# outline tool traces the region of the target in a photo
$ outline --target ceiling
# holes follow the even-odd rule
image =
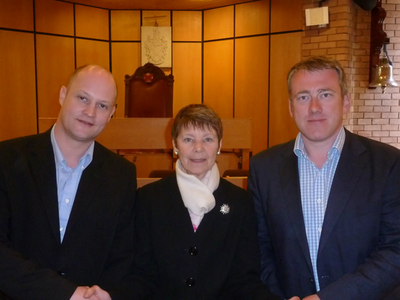
[[[86,5],[94,7],[110,9],[132,9],[155,10],[201,10],[225,6],[235,4],[254,1],[255,0],[57,0],[59,1],[80,4]]]

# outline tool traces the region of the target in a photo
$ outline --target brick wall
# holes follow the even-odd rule
[[[368,89],[369,79],[369,60],[371,12],[362,9],[350,0],[329,0],[323,4],[329,7],[329,25],[325,28],[320,28],[316,26],[306,27],[304,20],[302,52],[303,58],[313,55],[326,55],[335,58],[341,62],[347,74],[352,107],[350,112],[345,116],[344,125],[352,132],[384,142],[400,148],[400,96],[398,87],[388,87],[383,95],[380,88],[376,89]],[[387,47],[389,55],[393,63],[394,79],[400,85],[400,0],[382,0],[382,6],[386,11],[386,17],[383,23],[383,28],[390,39],[390,43]],[[318,2],[314,1],[310,4],[310,0],[303,0],[304,9],[318,6]]]

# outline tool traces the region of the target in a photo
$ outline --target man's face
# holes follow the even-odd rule
[[[311,72],[305,71],[299,71],[293,76],[291,86],[291,91],[289,107],[290,113],[302,135],[304,140],[316,143],[328,141],[333,143],[342,126],[343,114],[348,112],[350,105],[348,95],[342,97],[337,72],[331,69],[324,70]]]
[[[111,117],[115,110],[116,88],[111,75],[104,70],[97,68],[88,70],[84,70],[77,74],[75,79],[71,82],[69,88],[61,87],[59,101],[62,106],[57,124],[59,124],[64,134],[76,141],[89,142],[93,141],[102,131]]]

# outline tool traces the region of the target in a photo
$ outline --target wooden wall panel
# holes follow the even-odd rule
[[[111,41],[140,41],[141,34],[140,29],[141,29],[140,14],[139,10],[115,10],[111,12]]]
[[[79,5],[75,5],[76,36],[96,39],[109,40],[109,10],[90,7]]]
[[[74,40],[73,38],[44,35],[38,34],[36,38],[37,66],[37,78],[38,100],[38,111],[39,117],[57,117],[60,106],[59,101],[59,92],[62,85],[66,85],[70,76],[75,69],[74,56]]]
[[[34,34],[0,30],[0,106],[0,140],[3,140],[26,135],[37,133],[35,71],[34,42]]]
[[[203,15],[201,11],[173,11],[172,28],[172,35],[173,41],[202,41],[202,15]]]
[[[289,0],[285,1],[279,0],[271,0],[271,33],[288,31],[301,30],[302,28],[302,22],[303,6],[303,2],[298,0]]]
[[[173,64],[174,86],[173,116],[175,116],[181,108],[191,103],[201,103],[202,99],[202,45],[199,43],[174,43],[173,48]]]
[[[33,1],[21,0],[0,0],[0,27],[32,31],[34,28],[33,15],[34,17],[33,8]]]
[[[204,73],[203,77],[204,87],[204,97],[203,102],[213,108],[218,113],[221,118],[233,118],[233,50],[234,44],[233,40],[225,40],[223,41],[209,42],[204,44]]]
[[[124,81],[125,75],[133,75],[137,68],[141,66],[140,53],[140,43],[112,43],[112,72],[117,83],[118,89],[118,93],[117,102],[118,104],[115,116],[120,117],[124,117],[125,113],[125,85]]]
[[[62,2],[57,1],[39,0],[35,0],[36,27],[36,31],[39,32],[51,33],[65,35],[74,36],[74,25],[73,4]]]
[[[252,118],[253,130],[252,150],[254,154],[266,149],[268,145],[268,96],[269,64],[269,36],[260,36],[258,37],[244,38],[236,40],[235,57],[235,117],[240,118]]]
[[[155,26],[155,21],[157,21],[158,26],[171,26],[171,11],[162,11],[164,10],[157,11],[153,11],[143,10],[142,13],[142,26]]]
[[[77,67],[88,64],[96,64],[101,66],[109,70],[110,68],[110,63],[109,44],[108,42],[96,41],[80,39],[76,39],[76,65]]]
[[[264,34],[269,33],[269,0],[258,1],[252,2],[236,5],[236,10],[235,17],[236,19],[235,34],[238,38],[240,36],[253,35]]]
[[[270,119],[269,142],[270,147],[274,145],[288,141],[296,137],[298,131],[294,122],[289,114],[288,103],[289,96],[287,92],[286,81],[287,74],[291,67],[301,59],[301,46],[302,32],[295,33],[273,35],[271,39],[271,57],[274,57],[271,61],[270,96]],[[299,45],[298,47],[293,45]]]
[[[228,38],[232,38],[234,34],[234,5],[230,6],[214,9],[204,11],[204,41],[211,40]]]

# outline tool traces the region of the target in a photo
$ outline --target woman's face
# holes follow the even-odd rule
[[[177,138],[173,143],[174,147],[178,152],[179,158],[183,167],[189,175],[190,174],[195,175],[199,180],[203,179],[206,174],[213,166],[215,162],[217,153],[220,149],[221,143],[219,143],[216,131],[214,129],[205,127],[204,130],[200,128],[196,128],[190,125],[188,128],[182,128]]]

